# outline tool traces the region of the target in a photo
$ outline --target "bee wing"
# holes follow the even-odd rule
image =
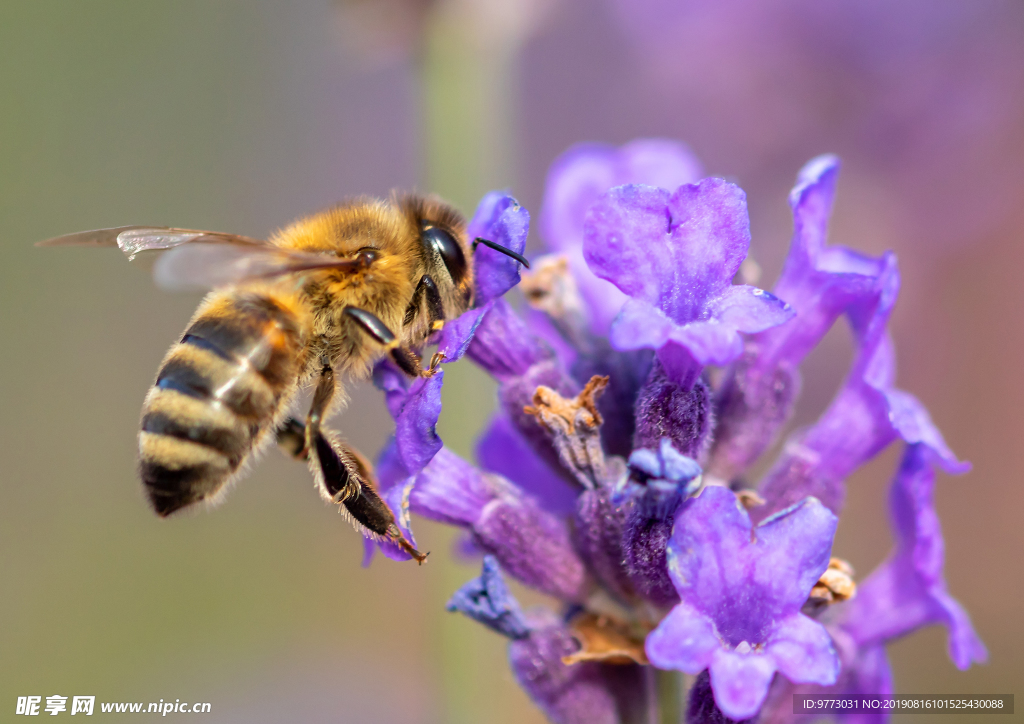
[[[347,259],[311,253],[287,250],[271,245],[250,246],[225,244],[195,243],[170,250],[157,259],[154,269],[154,278],[158,286],[172,290],[186,290],[207,289],[234,284],[249,280],[268,279],[284,275],[326,269],[354,270],[366,266],[366,261],[358,259]]]
[[[141,226],[126,226],[88,231],[58,237],[37,243],[36,246],[76,246],[117,247],[128,256],[130,260],[143,251],[167,249],[188,243],[199,242],[206,244],[236,246],[249,248],[254,247],[271,248],[268,242],[228,233],[163,227]]]

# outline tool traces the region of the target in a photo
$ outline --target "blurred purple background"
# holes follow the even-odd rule
[[[831,239],[868,252],[897,251],[905,284],[894,318],[900,385],[925,401],[953,449],[976,466],[968,476],[941,480],[936,494],[947,541],[947,580],[990,648],[990,664],[960,674],[946,658],[944,632],[929,629],[891,647],[898,694],[1009,694],[1024,675],[1020,569],[1024,409],[1022,302],[1017,275],[1024,267],[1024,9],[1016,0],[773,1],[453,0],[442,2],[107,2],[76,5],[45,1],[0,9],[0,384],[3,465],[0,510],[0,712],[20,695],[94,694],[101,700],[187,699],[213,702],[211,721],[541,722],[505,668],[504,641],[471,622],[444,613],[444,601],[477,567],[452,560],[450,532],[421,522],[416,531],[434,553],[425,568],[380,561],[364,571],[359,538],[316,497],[306,472],[273,451],[216,512],[160,522],[145,507],[133,470],[140,403],[166,348],[184,326],[199,297],[166,295],[114,253],[32,249],[35,240],[86,228],[142,222],[219,229],[257,236],[347,196],[416,186],[449,196],[466,211],[489,187],[508,186],[537,219],[547,165],[571,143],[666,135],[689,143],[711,173],[735,180],[748,192],[756,257],[769,284],[779,270],[791,230],[786,195],[801,164],[822,151],[844,158]],[[890,452],[855,477],[834,551],[865,574],[889,551],[884,495],[895,461]],[[487,382],[464,361],[449,368],[441,434],[466,455],[493,405]],[[797,426],[825,407],[850,358],[848,335],[840,326],[809,361]],[[359,448],[375,453],[391,428],[378,394],[363,385],[336,424]]]

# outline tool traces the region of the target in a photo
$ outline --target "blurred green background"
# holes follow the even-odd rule
[[[780,267],[791,227],[784,196],[802,162],[821,151],[839,151],[846,161],[832,239],[872,253],[893,247],[900,255],[905,287],[894,321],[902,385],[926,402],[954,450],[976,464],[968,477],[941,480],[937,495],[947,540],[947,579],[991,650],[991,664],[960,674],[945,657],[944,631],[929,629],[891,647],[899,693],[1014,694],[1024,672],[1020,571],[1024,408],[1022,308],[1024,153],[1024,24],[1019,3],[980,3],[967,20],[954,17],[915,45],[882,27],[867,48],[838,47],[806,30],[728,21],[698,2],[684,39],[708,66],[645,54],[625,2],[442,2],[37,2],[0,5],[0,534],[0,720],[7,721],[18,695],[96,695],[98,701],[211,701],[216,722],[541,722],[504,665],[504,642],[473,622],[444,613],[444,602],[478,567],[452,560],[452,531],[419,520],[416,537],[433,554],[424,568],[382,560],[362,569],[362,540],[317,496],[306,469],[272,451],[216,511],[161,522],[145,505],[134,469],[139,408],[161,358],[185,324],[200,297],[165,294],[114,251],[33,249],[36,240],[83,229],[138,223],[216,229],[257,236],[351,195],[417,187],[446,195],[468,213],[483,191],[508,186],[537,217],[547,163],[572,142],[663,135],[688,141],[713,173],[737,179],[750,196],[754,246],[768,285]],[[890,548],[883,501],[894,458],[890,452],[854,476],[835,551],[866,574]],[[466,361],[447,367],[441,435],[465,456],[493,406],[493,387]],[[826,405],[850,355],[846,330],[837,330],[809,361],[804,400],[794,425],[805,424]],[[373,454],[392,428],[377,392],[364,384],[335,423],[355,446]],[[899,29],[935,12],[906,2],[910,10],[881,16]],[[715,43],[717,58],[700,53],[700,43]],[[785,21],[798,3],[778,3]]]

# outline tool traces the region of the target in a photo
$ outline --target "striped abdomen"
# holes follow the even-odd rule
[[[296,385],[301,366],[302,343],[295,315],[283,304],[263,294],[237,293],[220,295],[205,302],[180,341],[170,350],[146,399],[140,431],[140,474],[150,500],[157,513],[164,517],[181,508],[216,495],[263,438]]]

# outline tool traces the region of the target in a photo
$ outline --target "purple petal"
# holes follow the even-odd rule
[[[459,360],[466,353],[483,318],[491,308],[490,303],[470,310],[453,320],[446,323],[443,329],[437,336],[437,351],[445,355],[444,362],[451,362]]]
[[[706,615],[713,614],[721,602],[729,599],[731,583],[743,583],[742,557],[750,542],[752,525],[749,518],[730,490],[716,486],[709,486],[678,515],[669,547],[669,573],[684,601],[690,601]],[[732,641],[734,645],[750,637],[742,637]]]
[[[668,341],[676,325],[661,310],[647,302],[636,299],[629,299],[622,308],[611,327],[609,339],[614,349],[623,351],[647,348],[658,349]]]
[[[895,300],[899,279],[894,256],[885,257],[886,268],[876,281],[875,290],[870,299],[855,304],[849,311],[858,347],[850,373],[833,401],[815,424],[789,444],[758,489],[768,503],[754,510],[755,517],[762,517],[808,496],[815,496],[836,513],[840,511],[845,497],[844,480],[855,468],[878,453],[897,436],[888,419],[888,406],[877,386],[890,384],[895,371],[891,347],[885,334],[885,326]]]
[[[897,542],[893,554],[860,585],[856,598],[848,603],[843,626],[861,646],[877,644],[897,638],[919,627],[933,623],[943,623],[949,630],[949,654],[958,668],[966,669],[974,662],[985,662],[987,653],[963,608],[948,594],[944,577],[944,545],[938,516],[934,508],[933,492],[935,479],[931,453],[924,444],[908,446],[890,493],[890,505]]]
[[[467,582],[454,594],[446,606],[449,612],[458,611],[480,622],[499,633],[512,639],[522,639],[529,635],[529,629],[518,603],[510,593],[502,578],[497,561],[493,556],[485,556],[480,577]]]
[[[740,722],[725,715],[717,706],[711,686],[709,672],[705,670],[699,674],[691,687],[685,717],[685,724],[752,724],[756,720],[751,719]],[[759,717],[756,721],[760,724],[761,720]]]
[[[613,187],[631,183],[638,183],[669,189],[698,180],[701,174],[699,163],[686,147],[676,142],[656,139],[639,139],[619,148],[597,144],[582,144],[569,149],[554,162],[548,174],[540,220],[541,233],[550,249],[566,256],[590,315],[593,332],[600,336],[606,335],[609,325],[626,298],[619,290],[591,272],[583,258],[583,225],[587,211],[598,198]]]
[[[374,368],[373,376],[374,384],[385,392],[386,404],[396,424],[394,444],[405,477],[413,475],[428,463],[441,447],[442,443],[436,431],[436,425],[441,409],[441,388],[443,384],[443,370],[438,370],[435,376],[418,378],[411,382],[388,361],[383,361]]]
[[[467,230],[470,239],[484,238],[520,254],[524,253],[529,224],[529,213],[513,198],[501,192],[491,192],[482,199]],[[479,245],[474,252],[476,299],[477,306],[481,306],[502,295],[518,283],[520,278],[520,264],[513,259],[484,245]]]
[[[538,457],[529,445],[516,430],[507,416],[500,413],[493,418],[487,430],[477,443],[476,455],[481,467],[502,475],[536,498],[545,509],[558,515],[567,515],[574,510],[578,493],[576,486],[568,482]]]
[[[933,423],[925,407],[913,396],[901,390],[889,389],[885,393],[888,404],[890,422],[903,440],[910,444],[921,444],[926,446],[942,469],[949,474],[960,474],[968,472],[971,468],[971,463],[960,461],[949,448],[937,427]]]
[[[890,253],[882,256],[882,269],[875,280],[873,294],[859,299],[851,305],[847,313],[852,328],[860,348],[867,351],[867,355],[861,355],[860,362],[866,368],[871,366],[867,361],[874,357],[874,352],[885,344],[888,321],[897,299],[901,283],[901,279],[895,255]],[[883,371],[867,375],[867,370],[862,370],[877,386],[890,385],[894,376],[888,365],[883,365]]]
[[[742,340],[734,327],[712,320],[692,322],[673,330],[671,336],[672,341],[685,348],[699,365],[724,365],[736,359],[742,354],[743,348]],[[659,351],[659,359],[668,367],[663,349]]]
[[[651,449],[642,448],[632,452],[628,460],[629,465],[636,470],[641,471],[652,477],[660,477],[662,467],[662,463],[656,451]]]
[[[728,325],[741,332],[756,333],[782,324],[794,316],[795,310],[785,302],[774,295],[759,288],[747,285],[734,285],[729,287],[711,304],[711,316],[724,325]]]
[[[617,187],[601,198],[590,210],[585,225],[584,257],[597,275],[612,282],[627,295],[658,307],[672,320],[680,324],[706,318],[708,302],[719,296],[730,283],[746,255],[750,240],[744,193],[739,188],[719,179],[705,179],[699,183],[681,186],[671,196],[663,189],[637,185]]]
[[[698,463],[693,459],[677,451],[672,444],[670,439],[666,437],[661,439],[657,449],[637,449],[631,455],[628,462],[631,467],[642,471],[652,478],[660,479],[678,483],[688,483],[702,474],[702,470]]]
[[[394,365],[390,360],[384,360],[375,365],[373,372],[373,382],[376,387],[384,392],[386,405],[392,418],[397,418],[408,395],[409,381],[408,377],[398,369]]]
[[[784,302],[764,291],[749,287],[731,287],[731,280],[745,256],[750,239],[744,194],[738,187],[718,179],[705,179],[698,184],[682,186],[671,196],[663,189],[636,185],[617,187],[606,194],[591,209],[586,220],[584,254],[595,274],[610,281],[631,297],[611,326],[610,340],[613,348],[623,351],[647,348],[657,349],[660,361],[673,381],[690,386],[704,365],[730,363],[742,354],[742,340],[737,332],[758,332],[786,321],[793,313]]]
[[[786,631],[777,627],[788,617],[797,614],[811,589],[827,566],[837,519],[817,501],[810,499],[781,513],[755,529],[732,491],[720,486],[708,486],[698,497],[687,502],[677,514],[668,551],[669,573],[682,601],[713,624],[722,645],[730,649],[757,648],[783,639]]]
[[[685,602],[680,602],[670,612],[648,636],[645,642],[645,650],[651,663],[659,668],[679,670],[694,676],[710,665],[716,651],[721,650],[722,644],[712,622],[704,614]]]
[[[634,184],[612,188],[589,209],[584,226],[584,257],[591,270],[598,276],[611,282],[627,295],[660,307],[661,297],[671,295],[673,257],[669,239],[670,219],[668,213],[669,191],[654,187]]]
[[[721,179],[709,178],[697,183],[679,187],[670,200],[671,232],[673,288],[659,306],[674,320],[682,322],[703,318],[705,303],[721,294],[730,285],[749,249],[750,235],[745,193],[739,187]]]
[[[441,410],[441,391],[444,374],[443,370],[438,370],[434,376],[417,378],[411,385],[406,399],[398,415],[395,419],[396,425],[395,437],[398,450],[403,464],[410,474],[414,474],[426,466],[443,445],[436,431],[436,426]]]
[[[795,320],[786,326],[761,335],[756,339],[761,346],[765,365],[776,364],[784,361],[796,365],[814,348],[842,313],[854,304],[862,303],[875,295],[877,282],[888,269],[895,266],[895,258],[890,251],[877,258],[863,256],[852,251],[838,247],[812,251],[802,248],[798,230],[782,275],[772,291],[775,295],[785,300],[795,311]],[[808,254],[808,259],[800,261],[801,251]]]
[[[830,685],[836,682],[840,669],[840,661],[833,647],[831,637],[822,625],[800,613],[795,613],[778,622],[765,650],[773,657],[780,672],[792,682],[825,685]]]
[[[388,491],[394,485],[405,480],[410,477],[410,473],[403,465],[394,436],[392,436],[379,453],[374,470],[380,491]]]
[[[638,139],[620,148],[602,144],[580,144],[572,147],[556,159],[549,170],[540,219],[541,232],[551,251],[566,252],[582,246],[584,218],[588,209],[599,197],[613,187],[631,183],[639,183],[662,188],[673,189],[701,178],[701,166],[687,146],[677,142],[659,139]]]
[[[671,340],[656,351],[657,367],[661,369],[668,381],[682,390],[689,390],[693,388],[700,382],[703,366],[686,346],[674,340]],[[641,396],[647,391],[642,389]]]
[[[516,201],[504,191],[496,190],[484,195],[478,203],[473,215],[467,226],[467,235],[471,240],[477,237],[486,237],[493,226],[501,216]]]
[[[762,654],[752,653],[742,654],[720,648],[715,654],[709,669],[711,686],[713,691],[716,704],[725,715],[733,719],[747,719],[757,714],[767,695],[769,686],[776,669],[772,658]]]
[[[754,574],[753,579],[772,591],[780,606],[799,609],[807,599],[811,589],[828,567],[832,544],[838,520],[827,508],[814,498],[808,498],[770,517],[757,526],[755,531],[758,542],[763,544]]]

